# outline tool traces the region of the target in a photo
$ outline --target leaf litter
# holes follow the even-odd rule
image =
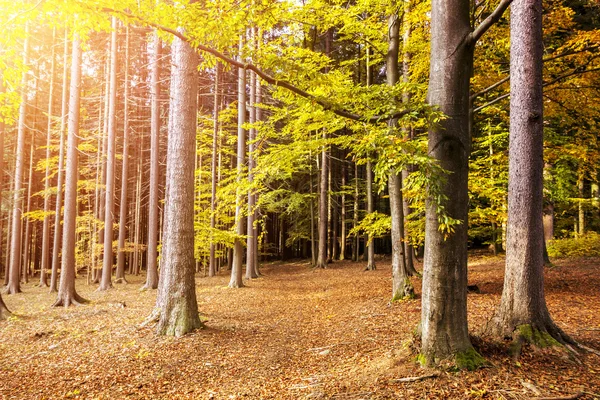
[[[344,399],[529,399],[534,397],[600,399],[600,356],[584,352],[576,356],[544,350],[527,349],[516,362],[509,356],[506,344],[479,337],[499,303],[502,288],[503,262],[502,258],[472,257],[468,283],[477,285],[480,292],[468,295],[469,325],[475,347],[490,363],[490,367],[473,372],[423,369],[416,362],[414,335],[420,316],[420,279],[413,279],[418,299],[390,304],[391,270],[389,259],[378,260],[378,270],[365,272],[363,263],[335,262],[324,270],[312,270],[306,262],[270,263],[262,267],[262,278],[246,282],[245,289],[227,289],[228,275],[225,271],[215,278],[197,278],[198,303],[206,328],[178,339],[155,336],[152,327],[139,328],[153,307],[157,291],[139,291],[143,277],[128,277],[130,284],[117,284],[108,292],[98,292],[81,278],[77,283],[79,293],[92,302],[87,306],[50,309],[55,296],[32,283],[23,285],[23,293],[3,297],[15,316],[0,324],[0,398],[5,399]],[[546,272],[546,294],[549,308],[555,321],[576,340],[591,348],[600,349],[600,259],[561,260]]]

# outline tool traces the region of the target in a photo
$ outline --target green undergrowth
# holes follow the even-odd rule
[[[600,256],[600,234],[593,232],[589,232],[584,235],[574,238],[555,239],[548,242],[547,247],[549,257],[556,258],[581,257],[596,257]]]

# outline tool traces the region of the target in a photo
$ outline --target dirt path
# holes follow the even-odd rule
[[[527,399],[536,396],[556,396],[583,391],[588,393],[585,398],[595,398],[591,393],[600,393],[600,356],[582,356],[579,362],[553,354],[528,352],[516,364],[504,354],[501,347],[477,340],[483,353],[494,366],[475,372],[444,372],[440,377],[413,383],[398,383],[394,379],[431,373],[416,366],[412,344],[413,332],[419,320],[420,303],[418,299],[396,304],[389,304],[391,280],[390,264],[381,260],[375,272],[363,272],[363,265],[345,262],[332,264],[328,270],[311,270],[306,263],[271,264],[263,268],[264,277],[247,283],[247,287],[239,290],[227,289],[228,276],[197,279],[197,290],[201,313],[206,319],[207,328],[180,339],[155,337],[151,328],[139,329],[139,324],[149,313],[154,303],[155,292],[139,292],[140,278],[105,293],[96,292],[82,281],[78,283],[79,292],[92,301],[90,306],[66,309],[48,309],[54,298],[47,291],[25,284],[24,293],[5,297],[6,304],[19,316],[0,324],[0,399],[80,398],[95,399],[146,398],[150,399],[259,398],[288,399],[315,398],[357,399],[402,398],[486,398]],[[598,260],[565,263],[548,273],[547,295],[551,312],[558,323],[578,340],[600,348],[600,268]],[[470,330],[479,332],[498,305],[502,282],[502,261],[487,260],[472,262],[470,280],[478,285],[483,293],[469,295]]]

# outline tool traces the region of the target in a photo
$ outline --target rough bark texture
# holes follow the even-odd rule
[[[238,121],[237,154],[237,181],[241,183],[243,167],[245,162],[245,130],[242,125],[245,123],[246,111],[246,70],[243,68],[238,68]],[[233,262],[231,272],[231,277],[229,287],[234,288],[238,288],[243,286],[243,272],[242,268],[243,260],[243,244],[241,239],[237,238],[234,243],[233,256]],[[238,187],[236,195],[236,210],[235,214],[236,228],[236,233],[241,237],[246,233],[244,229],[244,220],[242,217],[242,193]],[[240,60],[243,46],[243,39],[240,37]]]
[[[109,95],[108,130],[106,168],[105,211],[104,226],[104,243],[103,264],[101,281],[98,290],[102,291],[110,289],[112,286],[113,250],[112,245],[114,233],[113,227],[114,219],[115,176],[116,133],[116,102],[117,80],[117,19],[113,15],[112,19],[110,76]]]
[[[86,301],[75,292],[75,265],[76,221],[77,193],[78,143],[80,112],[81,66],[81,50],[79,40],[76,36],[73,41],[69,110],[67,151],[66,164],[66,179],[63,230],[61,270],[60,284],[57,299],[53,306],[64,306],[77,305]]]
[[[59,255],[62,238],[62,229],[61,218],[62,214],[64,169],[65,137],[67,116],[68,98],[67,86],[68,72],[68,43],[67,31],[65,31],[64,39],[63,58],[63,64],[62,90],[61,99],[61,116],[59,158],[57,173],[57,192],[55,213],[54,228],[53,250],[52,255],[52,268],[50,284],[50,292],[57,292],[58,288],[58,267],[60,260]]]
[[[159,181],[159,145],[160,123],[159,89],[160,65],[160,39],[155,31],[154,38],[154,47],[152,56],[151,77],[151,140],[149,198],[148,215],[147,273],[146,282],[142,289],[156,289],[158,286],[158,270],[157,266],[158,250],[157,252],[158,240],[159,204],[159,193],[158,189]]]
[[[175,38],[172,45],[171,98],[169,117],[169,135],[167,155],[167,167],[166,178],[169,183],[167,190],[168,203],[165,209],[165,224],[163,232],[163,254],[160,296],[157,301],[160,313],[157,329],[158,334],[181,336],[202,326],[199,318],[195,288],[194,229],[194,172],[196,143],[197,83],[198,56],[188,43]]]
[[[511,57],[510,72],[511,78],[509,155],[509,172],[506,264],[504,285],[500,307],[493,321],[492,330],[498,335],[504,337],[516,335],[519,340],[526,340],[542,346],[548,345],[547,334],[562,343],[571,341],[552,321],[546,305],[544,292],[543,257],[544,236],[542,216],[543,204],[543,114],[542,79],[542,0],[522,0],[512,4],[511,12]]]
[[[24,73],[21,82],[21,99],[17,129],[17,142],[14,181],[12,224],[10,254],[11,252],[9,276],[6,292],[9,294],[13,294],[21,292],[20,285],[21,257],[22,203],[22,198],[25,149],[25,134],[26,126],[25,122],[27,103],[27,73]],[[28,64],[28,50],[29,46],[28,31],[26,27],[26,35],[24,43],[24,65]]]
[[[432,0],[431,62],[428,101],[432,106],[436,106],[448,117],[429,131],[429,155],[439,161],[440,166],[449,172],[440,191],[449,198],[445,205],[448,215],[463,222],[455,228],[455,232],[447,237],[440,231],[435,203],[430,199],[427,203],[421,322],[422,326],[422,361],[426,364],[433,364],[446,359],[458,359],[459,355],[474,352],[468,336],[467,319],[467,268],[468,160],[470,149],[470,136],[468,128],[469,88],[473,49],[468,39],[471,31],[468,0]]]

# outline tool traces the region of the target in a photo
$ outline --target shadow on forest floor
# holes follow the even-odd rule
[[[417,366],[411,344],[414,330],[420,318],[420,299],[390,304],[391,270],[389,259],[378,260],[377,270],[364,273],[364,263],[336,262],[324,270],[312,270],[304,260],[262,266],[264,277],[249,282],[240,290],[226,288],[229,278],[225,272],[214,278],[197,278],[198,303],[207,328],[179,339],[156,337],[152,329],[139,327],[154,305],[156,291],[138,291],[144,277],[127,277],[130,283],[99,293],[82,278],[77,283],[78,292],[92,302],[86,306],[51,309],[55,295],[30,283],[23,286],[24,293],[2,297],[17,316],[0,324],[0,399],[64,398],[139,399],[269,398],[276,399],[334,398],[339,399],[463,399],[467,398],[520,399],[564,396],[585,391],[581,398],[593,399],[600,395],[600,356],[584,355],[578,360],[542,351],[526,351],[517,363],[506,354],[504,345],[483,341],[477,337],[499,304],[504,263],[502,258],[475,257],[470,264],[469,283],[478,285],[481,294],[469,294],[469,324],[476,345],[493,366],[473,372],[443,372],[438,377],[410,383],[397,382],[398,378],[431,374]],[[557,261],[556,267],[546,270],[546,294],[550,311],[555,321],[570,335],[589,346],[600,347],[600,259],[578,259]],[[420,296],[420,279],[414,279],[416,290]]]

